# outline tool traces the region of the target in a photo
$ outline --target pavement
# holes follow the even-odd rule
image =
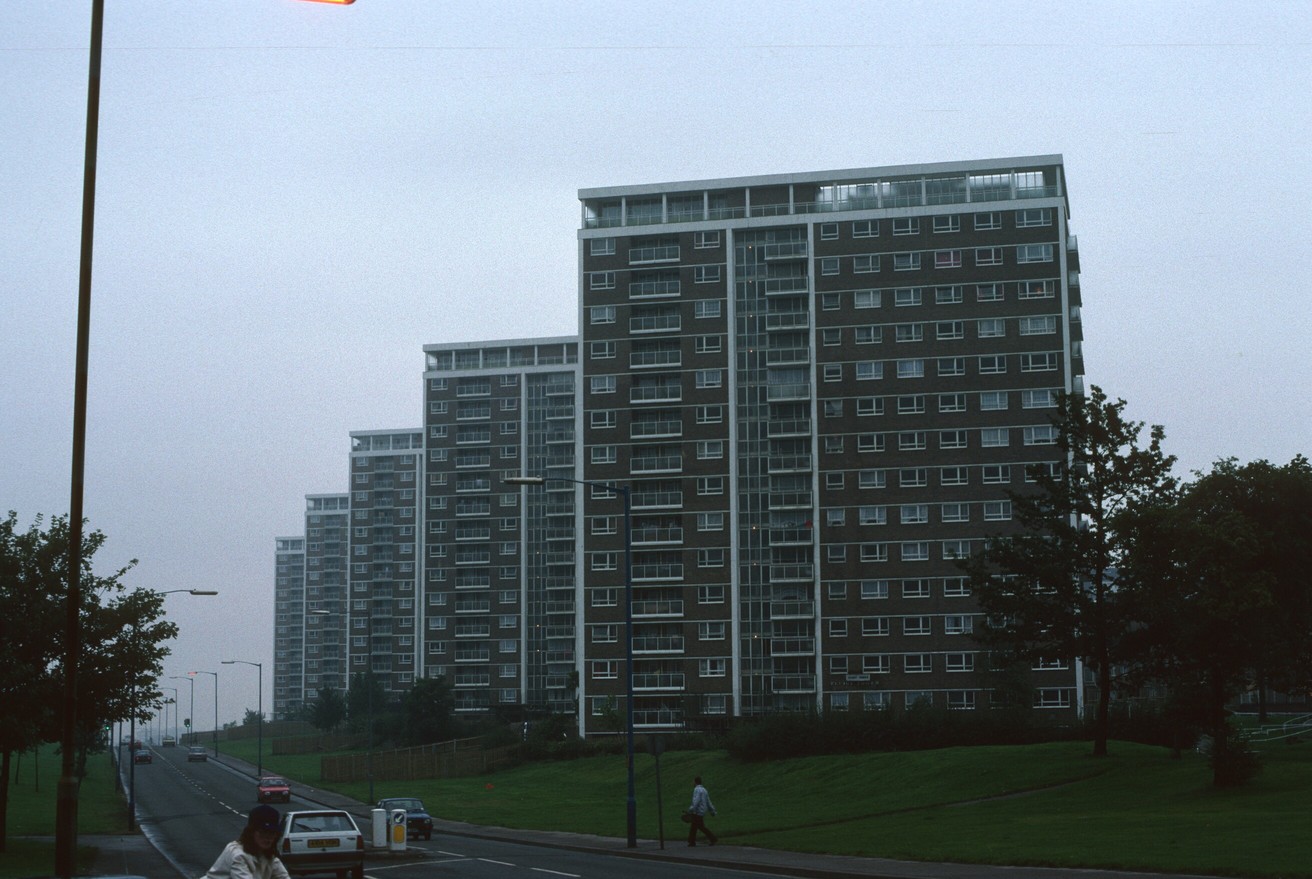
[[[1167,874],[1108,870],[936,863],[791,852],[728,844],[698,845],[693,853],[681,837],[683,825],[676,822],[672,830],[675,838],[665,840],[663,849],[657,839],[639,839],[636,849],[627,848],[626,839],[555,831],[518,830],[434,819],[434,833],[440,836],[476,838],[618,856],[821,879],[1039,879],[1160,879],[1167,875],[1184,879],[1216,879],[1194,874]],[[78,844],[99,846],[101,853],[96,866],[99,873],[165,879],[196,879],[182,874],[141,834],[131,835],[81,836]],[[327,808],[342,809],[367,819],[371,806],[356,800],[299,783],[293,783],[298,796]],[[373,849],[365,869],[388,859],[423,859],[424,850],[411,845],[403,855]],[[257,767],[223,754],[217,761],[254,779]]]

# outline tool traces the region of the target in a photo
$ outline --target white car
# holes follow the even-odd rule
[[[363,879],[363,868],[365,845],[364,838],[349,813],[339,810],[289,811],[282,816],[279,831],[279,857],[291,875],[334,874],[340,879]]]

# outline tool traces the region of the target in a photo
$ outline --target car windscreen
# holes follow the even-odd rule
[[[354,832],[355,828],[349,817],[343,813],[313,813],[295,815],[291,823],[290,832],[336,832],[345,831]]]

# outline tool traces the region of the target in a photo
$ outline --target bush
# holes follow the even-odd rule
[[[1260,759],[1247,740],[1228,720],[1225,734],[1218,739],[1213,740],[1209,755],[1209,763],[1213,772],[1213,784],[1218,787],[1237,787],[1245,785],[1259,774],[1261,767]]]

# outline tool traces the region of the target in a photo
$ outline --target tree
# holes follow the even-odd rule
[[[259,711],[247,708],[245,712],[240,726],[257,726],[262,722],[263,716]]]
[[[326,733],[332,733],[345,721],[347,712],[346,702],[340,691],[330,688],[325,688],[318,691],[317,697],[308,704],[308,713],[310,722],[318,729]]]
[[[70,530],[67,517],[54,517],[45,529],[41,515],[25,530],[20,530],[15,511],[0,522],[0,704],[5,705],[5,722],[0,725],[0,851],[4,851],[10,755],[61,738],[57,706],[61,705]],[[85,765],[86,752],[102,743],[104,725],[136,714],[143,722],[162,695],[153,686],[168,650],[162,644],[176,635],[176,626],[162,621],[162,595],[146,590],[128,591],[122,580],[136,561],[105,576],[94,575],[91,561],[106,539],[102,532],[83,529],[79,627],[78,722],[75,734],[79,772]]]
[[[402,729],[400,735],[405,745],[418,745],[444,741],[452,738],[453,724],[454,699],[449,685],[443,676],[433,678],[422,678],[415,681],[412,687],[401,700]]]
[[[1312,469],[1301,456],[1282,468],[1260,461],[1239,467],[1233,459],[1221,461],[1184,488],[1178,501],[1142,511],[1130,533],[1132,550],[1126,561],[1127,590],[1138,625],[1128,642],[1136,651],[1145,675],[1166,682],[1181,703],[1194,707],[1193,720],[1210,735],[1214,785],[1242,784],[1258,768],[1228,724],[1226,705],[1236,695],[1271,678],[1304,689],[1309,681],[1308,667],[1312,646],[1312,588],[1307,573],[1312,562]]]
[[[1139,444],[1144,424],[1124,419],[1125,401],[1109,402],[1101,389],[1093,385],[1090,396],[1062,395],[1055,423],[1066,464],[1056,475],[1040,467],[1029,474],[1037,490],[1011,494],[1014,514],[1021,532],[991,538],[967,566],[986,621],[978,636],[986,644],[1003,653],[1003,661],[1083,657],[1097,675],[1098,697],[1093,729],[1094,756],[1107,755],[1108,720],[1113,668],[1122,659],[1121,640],[1131,624],[1121,598],[1121,565],[1126,552],[1124,525],[1137,509],[1172,497],[1177,485],[1170,474],[1175,458],[1162,453],[1163,428],[1152,426],[1146,448]]]
[[[366,733],[371,740],[375,737],[387,738],[395,731],[396,723],[393,714],[392,696],[385,688],[382,678],[367,672],[357,672],[351,676],[349,688],[346,696],[348,724],[352,733]]]

